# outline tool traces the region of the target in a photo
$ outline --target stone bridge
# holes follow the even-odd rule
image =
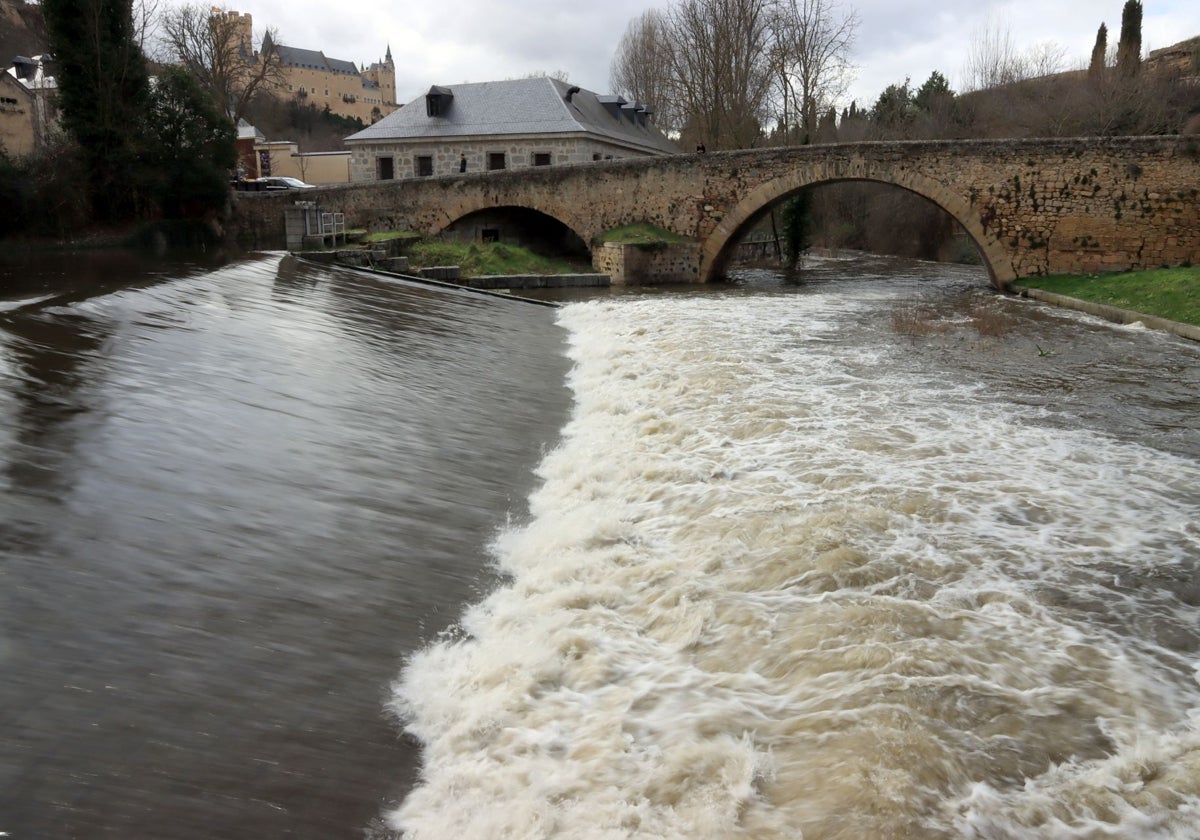
[[[609,230],[631,222],[648,222],[690,238],[678,247],[675,270],[649,268],[651,278],[707,282],[717,276],[746,225],[770,205],[810,186],[846,181],[867,181],[893,185],[928,199],[956,219],[977,246],[996,286],[1027,276],[1051,273],[1086,273],[1200,263],[1200,137],[1165,137],[889,142],[796,147],[659,157],[326,187],[307,195],[328,210],[345,212],[348,224],[373,230],[415,230],[435,235],[475,212],[522,207],[555,218],[589,244]],[[291,193],[239,194],[233,225],[242,242],[259,247],[282,246],[282,209],[298,195]],[[593,261],[600,267],[600,249],[593,247]]]

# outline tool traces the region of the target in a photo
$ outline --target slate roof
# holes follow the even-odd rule
[[[355,75],[360,74],[354,62],[327,58],[322,51],[277,45],[275,48],[282,64],[286,66],[303,67]]]
[[[443,86],[439,90],[453,94],[452,103],[443,116],[428,117],[423,95],[369,127],[346,138],[346,142],[457,138],[483,136],[543,134],[590,134],[650,153],[679,153],[679,148],[657,129],[636,119],[636,109],[618,97],[598,95],[552,78],[525,79]]]

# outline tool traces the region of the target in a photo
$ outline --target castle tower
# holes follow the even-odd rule
[[[389,44],[383,61],[374,63],[363,71],[363,76],[378,85],[381,97],[386,105],[396,105],[396,80],[395,65]]]
[[[250,13],[241,14],[232,10],[225,11],[214,6],[211,13],[214,21],[222,33],[233,32],[236,39],[240,54],[245,58],[254,57],[253,40],[252,17]]]

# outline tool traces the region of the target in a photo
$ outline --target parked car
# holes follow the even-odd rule
[[[239,180],[232,183],[237,190],[252,191],[267,191],[301,189],[314,189],[315,185],[309,184],[295,178],[283,176],[269,176],[255,179]]]
[[[316,187],[295,178],[280,176],[272,176],[256,179],[259,183],[265,185],[261,188],[269,190],[294,189],[311,189]]]

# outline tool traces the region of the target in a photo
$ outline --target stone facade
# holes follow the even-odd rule
[[[720,275],[729,250],[746,226],[766,207],[808,186],[853,179],[891,184],[924,196],[951,214],[974,240],[998,287],[1020,277],[1052,273],[1086,273],[1200,263],[1200,140],[1192,136],[1135,137],[869,143],[681,155],[350,185],[307,196],[347,215],[349,225],[376,230],[415,230],[434,235],[468,214],[496,207],[524,207],[554,217],[589,244],[606,231],[631,222],[645,221],[694,240],[695,279],[703,282]],[[239,203],[237,223],[250,241],[264,246],[280,240],[283,196],[245,196]]]
[[[362,73],[342,72],[318,65],[286,64],[282,67],[283,80],[275,95],[282,97],[296,98],[302,105],[313,104],[319,112],[327,106],[333,114],[350,118],[358,118],[368,125],[397,109],[395,101],[395,70],[390,58],[382,69],[376,66]],[[367,82],[380,77],[380,82]]]
[[[1145,60],[1143,69],[1149,72],[1170,72],[1186,78],[1200,78],[1200,35],[1164,48],[1151,51]]]
[[[488,171],[493,164],[495,155],[504,155],[504,169],[520,169],[542,165],[558,166],[605,160],[617,160],[630,156],[632,152],[617,145],[593,139],[544,135],[521,135],[490,138],[466,138],[449,144],[435,141],[408,141],[354,146],[351,155],[351,181],[358,182],[379,180],[385,168],[379,161],[389,159],[393,179],[400,179],[460,173],[461,155],[467,158],[467,172]],[[428,159],[430,168],[423,175],[419,167],[421,158]]]
[[[51,57],[47,55],[39,55],[32,58],[17,57],[7,70],[0,71],[0,149],[10,156],[25,156],[43,148],[53,133],[58,130],[57,89],[55,78],[47,73]]]
[[[649,282],[660,283],[693,283],[697,281],[698,266],[695,243],[680,243],[645,245],[639,244],[605,243],[593,250],[593,264],[597,271],[610,277],[612,285],[637,285]]]
[[[34,98],[33,94],[7,73],[0,72],[0,150],[14,158],[31,154],[37,148],[37,123]]]

